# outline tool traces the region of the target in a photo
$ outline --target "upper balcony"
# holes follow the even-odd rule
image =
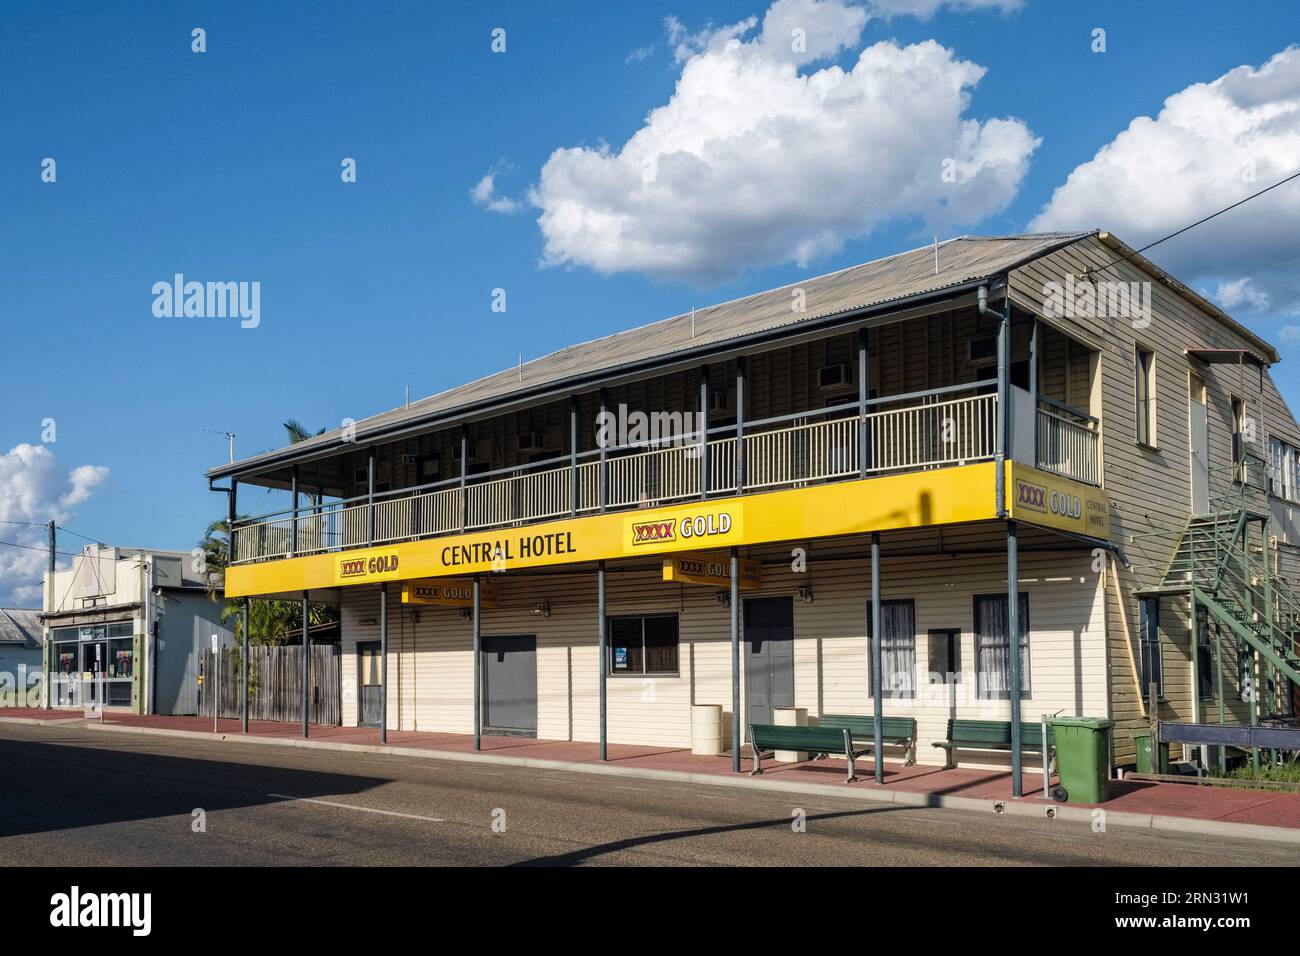
[[[459,468],[456,477],[331,500],[311,495],[297,507],[238,521],[233,530],[233,563],[239,565],[584,516],[958,466],[992,460],[998,452],[998,398],[994,379],[865,399],[847,400],[747,421],[742,418],[701,429],[683,429],[681,413],[659,413],[667,431],[622,442],[605,440],[586,450],[578,449],[578,413],[571,413],[569,452],[496,469]],[[1098,419],[1059,400],[1040,395],[1036,404],[1028,391],[1011,386],[1012,411],[1007,436],[1007,457],[1082,483],[1100,485]],[[462,435],[459,462],[475,458],[471,441]]]

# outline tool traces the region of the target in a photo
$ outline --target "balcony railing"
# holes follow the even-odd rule
[[[1093,416],[1051,399],[1040,398],[1036,419],[1036,459],[1039,467],[1072,479],[1094,485],[1100,485],[1099,442],[1098,420]]]
[[[243,563],[410,540],[612,510],[621,510],[737,493],[737,441],[744,440],[741,492],[772,490],[888,473],[955,466],[995,457],[997,402],[991,382],[871,400],[863,417],[857,402],[747,423],[741,440],[733,427],[710,428],[706,444],[698,432],[659,443],[589,451],[525,466],[345,501],[313,503],[297,510],[261,516],[238,524],[233,533],[233,562]],[[1095,453],[1095,446],[1084,443],[1070,454]],[[866,434],[865,456],[860,456],[862,435]]]

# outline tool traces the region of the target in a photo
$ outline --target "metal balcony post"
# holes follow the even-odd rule
[[[232,477],[230,481],[230,487],[227,493],[228,517],[227,515],[228,533],[227,564],[233,564],[238,560],[236,544],[237,498],[238,480]],[[54,525],[51,521],[49,553],[51,564],[50,569],[51,575],[54,570],[53,564],[55,551],[54,538]]]
[[[1037,316],[1031,316],[1028,363],[1029,375],[1029,389],[1033,414],[1032,430],[1033,434],[1033,461],[1036,467],[1040,464],[1038,432],[1039,398],[1038,382],[1039,340],[1039,322]]]
[[[367,456],[367,545],[373,545],[375,536],[375,520],[374,503],[376,460],[376,450],[373,446],[369,446]]]
[[[460,470],[459,497],[460,531],[465,531],[468,521],[468,507],[467,494],[468,444],[467,425],[462,425],[460,431]]]
[[[709,405],[709,370],[707,364],[699,370],[700,399],[699,424],[700,435],[699,440],[699,471],[700,499],[708,497],[710,478],[710,471],[708,437]]]
[[[599,441],[599,474],[598,478],[599,494],[599,508],[602,513],[606,511],[608,506],[608,467],[607,456],[608,436],[606,433],[603,439]],[[607,392],[604,388],[599,391],[600,427],[597,434],[602,434],[601,429],[606,425],[607,401]]]
[[[869,394],[869,357],[868,330],[864,328],[858,331],[858,394],[859,412],[858,457],[860,478],[866,478],[870,465],[869,435],[867,413]]]
[[[569,474],[570,488],[570,515],[576,517],[579,505],[578,448],[578,399],[576,395],[570,398],[569,420],[570,468]]]
[[[298,536],[299,512],[299,493],[298,489],[299,477],[299,466],[294,464],[291,468],[291,497],[292,501],[291,518],[290,551],[290,557],[297,555],[299,541]]]
[[[746,366],[745,357],[737,357],[736,384],[736,438],[735,461],[735,494],[743,495],[746,481],[745,428],[745,380]]]

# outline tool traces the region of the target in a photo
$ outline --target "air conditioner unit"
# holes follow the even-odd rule
[[[997,335],[990,335],[973,338],[968,341],[968,363],[973,366],[982,366],[997,363]]]
[[[818,387],[823,390],[827,390],[849,386],[853,385],[853,371],[851,365],[844,363],[823,366],[818,371]]]
[[[517,450],[521,452],[537,452],[547,448],[546,435],[543,431],[520,432],[517,436]]]

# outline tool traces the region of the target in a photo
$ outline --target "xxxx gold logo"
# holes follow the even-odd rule
[[[1034,510],[1045,512],[1047,508],[1047,488],[1033,485],[1023,481],[1018,481],[1018,503]]]
[[[393,572],[397,571],[399,564],[399,557],[395,554],[380,556],[374,556],[367,558],[345,559],[340,561],[339,568],[339,578],[348,578]]]
[[[633,535],[632,544],[636,545],[676,540],[675,528],[673,520],[635,523],[632,527]]]

